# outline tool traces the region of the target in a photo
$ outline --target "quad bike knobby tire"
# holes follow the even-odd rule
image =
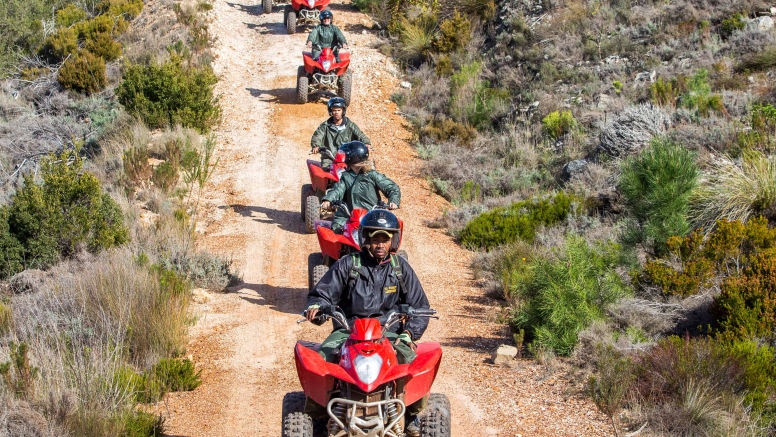
[[[288,7],[285,19],[285,23],[288,34],[295,34],[297,25],[297,12],[290,7]]]
[[[289,392],[284,396],[282,404],[282,412],[283,422],[285,425],[285,418],[291,414],[296,413],[303,412],[306,400],[305,392]],[[282,433],[285,435],[285,432]]]
[[[309,85],[308,78],[303,66],[299,66],[297,76],[297,103],[303,104],[308,102],[308,97]],[[289,16],[289,20],[292,18]]]
[[[320,199],[316,196],[308,196],[305,201],[305,205],[306,209],[305,214],[305,219],[306,231],[311,234],[316,232],[314,221],[320,219]]]
[[[273,2],[273,0],[264,0],[262,1],[263,9],[263,14],[268,14],[272,12]]]
[[[308,256],[308,287],[310,291],[315,286],[322,276],[323,275],[317,275],[316,267],[323,265],[323,259],[321,253],[313,253]]]
[[[427,408],[420,416],[420,433],[421,437],[449,437],[451,434],[450,417],[450,404],[448,399],[444,394],[436,393],[431,393],[429,399]]]
[[[295,412],[284,416],[283,419],[283,430],[282,437],[313,437],[313,422],[310,416],[301,412]]]
[[[312,278],[312,284],[310,290],[319,282],[329,269],[326,265],[318,264],[313,267]]]
[[[306,184],[301,187],[301,216],[303,222],[306,218],[306,201],[307,197],[316,195],[314,194],[311,184]]]
[[[396,255],[402,258],[407,261],[408,261],[408,255],[406,251],[404,250],[398,250],[396,253]]]
[[[345,100],[345,105],[349,107],[351,99],[352,79],[352,71],[347,71],[346,73],[339,77],[338,86],[338,92],[337,94]]]

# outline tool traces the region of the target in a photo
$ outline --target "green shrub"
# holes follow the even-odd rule
[[[13,324],[12,309],[10,303],[6,303],[0,300],[0,336],[4,335],[12,330]]]
[[[360,11],[363,12],[371,12],[373,7],[375,7],[379,4],[379,0],[353,0],[352,5]]]
[[[438,34],[434,43],[434,47],[438,52],[447,54],[463,50],[471,39],[471,24],[465,16],[456,11],[453,17],[441,23]]]
[[[39,373],[39,369],[31,365],[28,357],[29,347],[25,342],[17,344],[11,341],[10,346],[10,360],[0,364],[0,376],[7,389],[18,398],[27,400],[31,398],[33,394],[35,381]]]
[[[24,257],[25,253],[24,248],[11,231],[8,221],[9,209],[7,206],[0,206],[0,278],[7,278],[23,270],[24,270]]]
[[[567,238],[561,251],[551,258],[537,257],[531,261],[529,274],[524,282],[518,285],[515,294],[519,299],[519,305],[510,323],[515,330],[525,329],[526,339],[536,346],[546,347],[561,355],[569,355],[576,344],[579,333],[595,321],[605,319],[605,307],[628,295],[628,291],[615,270],[620,259],[619,248],[614,244],[591,246],[580,236],[572,235]]]
[[[118,17],[120,16],[127,21],[130,21],[138,16],[142,12],[143,6],[143,0],[101,0],[96,7],[96,11],[100,14],[106,15],[110,17]]]
[[[435,70],[436,74],[442,77],[448,77],[452,75],[454,71],[451,58],[447,55],[443,55],[438,58],[436,63]]]
[[[159,187],[163,192],[169,192],[178,183],[179,175],[177,165],[169,161],[165,161],[154,168],[152,180],[155,186]]]
[[[687,78],[684,76],[679,76],[671,80],[665,80],[662,78],[658,78],[655,82],[650,85],[649,92],[651,101],[656,104],[662,106],[676,106],[678,100],[681,95],[687,92]]]
[[[51,17],[52,11],[60,2],[56,0],[4,0],[1,7],[0,20],[0,76],[7,74],[18,61],[18,54],[32,54],[38,51],[44,39],[43,22]]]
[[[457,10],[459,10],[465,15],[477,16],[484,22],[488,22],[495,16],[496,10],[496,5],[495,0],[455,0],[453,3]]]
[[[164,437],[164,419],[160,416],[138,410],[134,410],[125,414],[122,419],[122,430],[118,437]]]
[[[619,413],[625,405],[632,383],[635,378],[632,360],[616,350],[610,345],[604,346],[598,345],[596,349],[596,360],[594,374],[589,377],[587,384],[587,392],[600,411],[610,419],[617,435],[617,420]]]
[[[51,62],[60,62],[69,56],[75,55],[78,51],[78,42],[77,33],[74,29],[68,28],[62,28],[46,38],[39,53]]]
[[[435,14],[423,14],[411,21],[403,17],[398,26],[399,46],[397,55],[399,59],[412,64],[419,64],[426,60],[432,51],[437,31],[437,19]]]
[[[666,241],[670,236],[684,236],[690,229],[687,219],[690,193],[695,186],[698,175],[698,169],[694,159],[694,154],[680,145],[666,139],[653,139],[648,147],[640,155],[624,160],[618,189],[623,195],[625,205],[633,221],[625,232],[625,241],[630,244],[642,244],[658,256],[666,253]]]
[[[465,125],[448,118],[433,118],[431,122],[422,128],[420,133],[422,139],[430,139],[439,142],[447,141],[453,139],[457,140],[460,145],[469,147],[476,137],[476,129],[470,126]]]
[[[737,13],[726,19],[722,20],[720,27],[720,34],[723,39],[728,39],[735,31],[739,30],[743,30],[746,26],[746,21],[744,21],[745,16],[741,13]]]
[[[150,372],[150,376],[157,381],[162,389],[163,393],[194,390],[201,384],[200,371],[195,371],[195,367],[193,362],[187,359],[182,360],[172,359],[163,359],[153,367]]]
[[[67,28],[77,23],[85,20],[88,18],[88,14],[82,9],[78,7],[73,3],[69,3],[63,8],[57,11],[55,15],[55,22],[58,28]]]
[[[776,160],[754,149],[743,153],[740,165],[729,159],[718,159],[711,162],[701,184],[692,193],[690,214],[696,224],[711,229],[716,221],[722,219],[747,221],[752,216],[760,214],[776,218]]]
[[[550,226],[562,221],[572,212],[572,205],[577,199],[571,195],[561,192],[543,199],[534,199],[517,202],[505,208],[495,208],[476,217],[466,225],[459,235],[459,239],[463,245],[472,248],[492,249],[498,246],[519,240],[532,241],[538,228],[542,226]]]
[[[711,94],[711,87],[708,81],[708,71],[704,69],[700,69],[688,80],[688,91],[680,99],[681,105],[689,109],[696,109],[699,115],[704,116],[708,116],[713,109],[721,114],[727,115],[727,111],[724,106],[721,96],[717,94]]]
[[[111,35],[107,33],[100,33],[87,40],[84,46],[85,50],[104,59],[107,63],[118,59],[122,52],[122,46],[119,42],[115,41]]]
[[[68,60],[58,72],[58,81],[64,88],[83,93],[90,94],[95,93],[103,89],[107,83],[107,79],[105,73],[105,62],[102,58],[84,50],[82,50],[76,57]]]
[[[25,178],[23,188],[18,191],[7,208],[7,221],[10,233],[22,248],[23,267],[28,268],[45,268],[57,261],[60,256],[71,256],[82,244],[91,252],[126,243],[129,238],[128,229],[124,226],[123,215],[119,207],[107,193],[103,193],[96,177],[90,173],[82,171],[83,160],[74,152],[65,151],[59,156],[52,155],[41,161],[42,185],[36,185],[31,174]]]
[[[571,111],[565,110],[567,111],[554,111],[550,113],[542,119],[542,126],[543,130],[551,139],[556,140],[561,138],[570,133],[578,125]]]
[[[460,71],[451,76],[450,113],[456,121],[468,124],[479,130],[491,126],[494,119],[506,113],[508,109],[509,94],[507,90],[492,88],[488,81],[480,79],[483,65],[479,62],[474,62],[461,67]]]
[[[77,23],[73,28],[77,31],[80,39],[86,40],[93,39],[96,35],[105,33],[117,36],[122,32],[118,32],[121,26],[122,19],[115,21],[112,17],[105,15],[99,15],[89,20]]]
[[[133,186],[141,186],[147,182],[153,176],[153,171],[149,163],[149,153],[147,147],[143,146],[139,146],[130,148],[124,151],[123,158],[123,163],[124,173],[128,180],[128,185]]]
[[[220,119],[220,109],[212,91],[217,81],[217,77],[209,66],[195,67],[184,65],[182,59],[173,55],[168,61],[161,65],[129,65],[124,73],[124,78],[117,92],[119,102],[124,105],[128,112],[144,120],[150,127],[157,128],[179,124],[185,127],[191,127],[205,133]]]

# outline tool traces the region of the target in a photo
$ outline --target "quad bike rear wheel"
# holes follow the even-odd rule
[[[285,21],[287,32],[289,34],[295,34],[297,25],[297,15],[296,11],[289,7],[287,10]]]
[[[320,278],[316,278],[316,267],[323,264],[323,258],[321,253],[313,253],[308,256],[308,289],[311,290]]]
[[[307,197],[316,195],[314,194],[311,184],[304,184],[301,188],[301,216],[303,222],[306,218],[306,201]]]
[[[345,100],[345,105],[349,107],[351,99],[352,79],[352,75],[351,71],[347,71],[346,73],[339,77],[338,86],[338,95]]]
[[[263,0],[262,5],[263,3],[263,12],[264,14],[268,14],[272,12],[273,2],[273,0]]]
[[[303,104],[308,102],[308,95],[309,85],[308,78],[303,66],[299,66],[297,76],[297,99],[298,103]],[[289,16],[289,20],[292,18]]]
[[[315,233],[315,226],[314,221],[320,219],[320,199],[316,196],[308,196],[305,201],[306,210],[305,213],[305,219],[306,229],[307,233]]]
[[[283,417],[283,437],[313,437],[313,422],[310,416],[302,412],[294,412]]]
[[[450,437],[451,433],[450,420],[450,404],[448,399],[444,394],[436,393],[431,393],[429,397],[428,405],[424,412],[420,415],[420,433],[421,437]]]

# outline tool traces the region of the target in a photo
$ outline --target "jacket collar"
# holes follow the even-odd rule
[[[349,123],[349,119],[347,117],[343,117],[343,123],[340,125],[335,125],[333,122],[333,117],[329,117],[327,121],[327,125],[332,128],[339,129],[343,128]]]

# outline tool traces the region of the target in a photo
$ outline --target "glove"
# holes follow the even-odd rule
[[[401,340],[409,344],[413,343],[410,335],[407,331],[405,331],[398,336],[398,340]]]
[[[331,202],[327,201],[323,201],[321,204],[321,209],[324,210],[328,211],[331,210]]]

